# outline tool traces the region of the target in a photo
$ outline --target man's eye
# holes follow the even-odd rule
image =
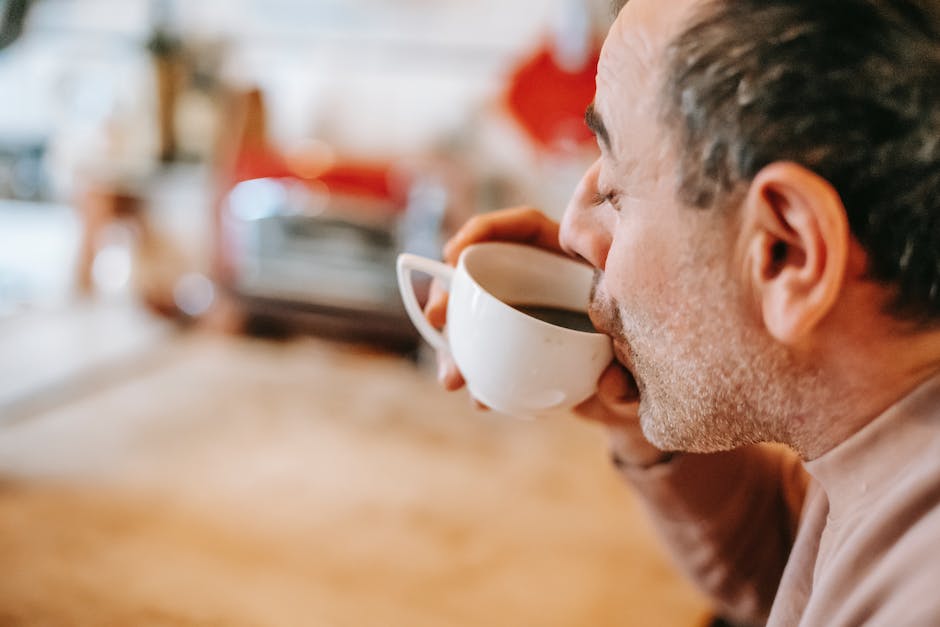
[[[599,206],[608,203],[615,209],[618,209],[614,201],[616,200],[616,192],[605,192],[607,193],[596,192],[592,200],[592,204],[595,206]]]

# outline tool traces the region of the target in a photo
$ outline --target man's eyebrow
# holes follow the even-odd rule
[[[598,138],[603,142],[609,153],[612,149],[610,136],[602,118],[595,108],[592,102],[587,108],[585,115],[585,122],[588,127],[594,134]]]

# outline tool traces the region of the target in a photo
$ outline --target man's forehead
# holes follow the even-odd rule
[[[664,68],[665,53],[669,44],[680,32],[693,8],[702,4],[704,0],[672,0],[665,2],[658,0],[629,0],[620,12],[605,40],[598,69],[598,104],[600,111],[604,112],[605,90],[616,92],[615,98],[637,98],[650,93],[650,87]]]
[[[655,132],[650,132],[658,116],[663,73],[667,68],[667,49],[671,42],[683,31],[694,8],[708,0],[629,0],[617,18],[606,38],[598,67],[597,88],[593,109],[588,116],[589,126],[593,115],[595,135],[610,149],[604,154],[613,166],[629,164],[638,151],[650,157],[655,143]],[[597,127],[603,127],[605,133],[598,134]]]
[[[632,0],[619,2],[615,1],[615,7],[620,6],[617,16],[607,39],[635,47],[635,51],[647,64],[655,57],[661,55],[672,39],[678,35],[688,16],[695,8],[704,4],[707,0],[672,0],[665,2],[658,0]]]
[[[671,14],[687,12],[690,7],[703,5],[711,0],[671,0],[667,3],[660,0],[611,0],[611,12],[615,18],[626,9],[639,14],[645,14],[650,18],[660,17],[667,21],[673,19]]]

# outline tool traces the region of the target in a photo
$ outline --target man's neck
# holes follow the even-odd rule
[[[848,439],[927,380],[940,375],[940,331],[919,333],[895,333],[881,337],[843,338],[841,344],[832,350],[823,370],[831,391],[815,410],[815,420],[807,422],[807,426],[795,435],[794,447],[807,461],[818,458]]]

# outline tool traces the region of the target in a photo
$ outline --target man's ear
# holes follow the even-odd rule
[[[849,257],[850,231],[846,211],[837,192],[829,182],[802,166],[787,162],[769,164],[759,172],[751,184],[742,207],[746,228],[745,250],[752,287],[766,328],[781,344],[796,344],[810,334],[832,309],[841,291]]]

